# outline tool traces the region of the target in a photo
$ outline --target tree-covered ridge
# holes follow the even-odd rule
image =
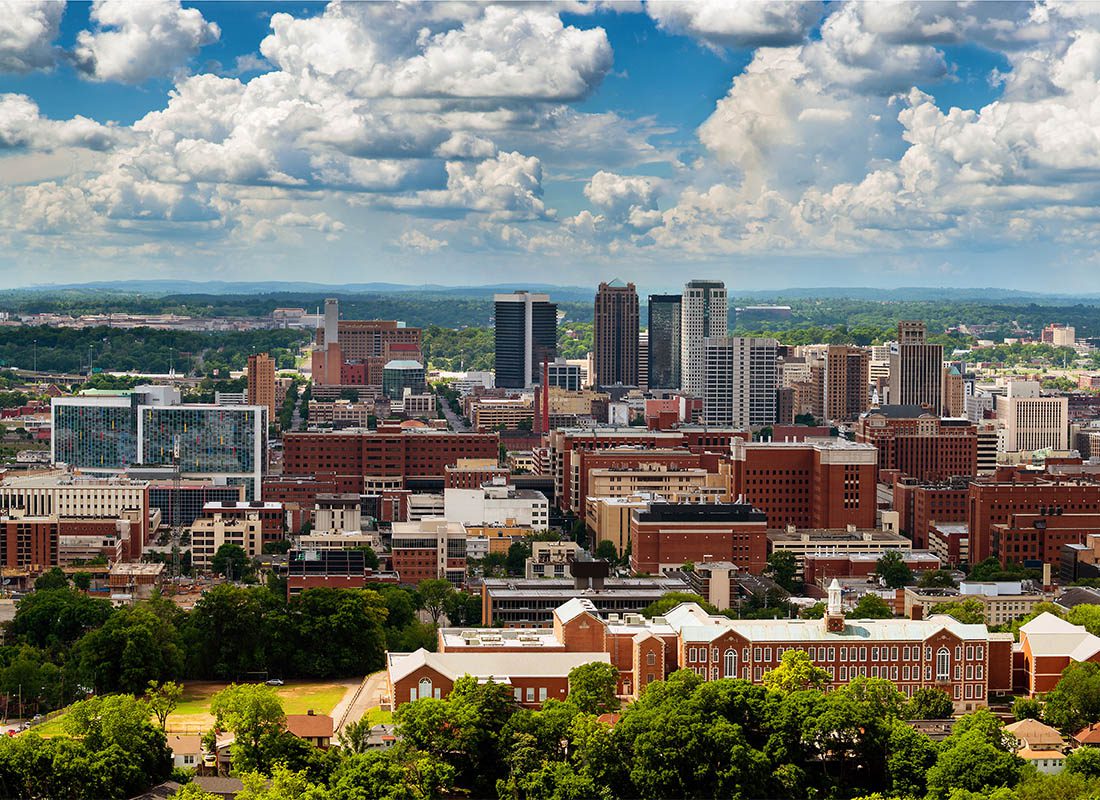
[[[294,367],[294,355],[310,337],[303,331],[281,329],[225,332],[191,332],[143,328],[123,329],[104,327],[81,329],[35,326],[4,328],[0,340],[0,366],[31,369],[36,362],[39,371],[55,371],[73,373],[92,367],[106,371],[138,371],[146,373],[167,373],[172,367],[180,374],[196,373],[206,375],[244,369],[250,354],[264,352],[272,354],[280,368]]]

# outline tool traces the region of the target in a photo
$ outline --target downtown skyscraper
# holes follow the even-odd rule
[[[639,303],[635,285],[616,279],[608,283],[601,283],[595,298],[593,341],[594,385],[604,385],[621,384],[631,386],[638,386]]]
[[[653,389],[679,389],[681,382],[680,360],[681,356],[681,295],[648,295],[648,386]]]
[[[891,405],[918,405],[937,415],[941,413],[943,398],[943,346],[930,344],[926,340],[926,326],[922,321],[900,321],[898,325],[898,342],[891,346],[888,400]]]
[[[557,351],[557,305],[550,302],[548,295],[519,291],[514,293],[494,295],[495,311],[495,371],[497,387],[522,389],[529,388],[539,381],[540,368],[543,361],[553,361]]]
[[[706,364],[705,339],[712,337],[723,337],[727,336],[728,310],[727,291],[722,281],[696,280],[686,283],[682,297],[680,350],[681,354],[681,388],[696,397],[703,397],[706,380]]]

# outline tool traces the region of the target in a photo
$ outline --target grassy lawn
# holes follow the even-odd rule
[[[50,736],[66,735],[63,726],[64,714],[61,714],[43,724],[32,727],[31,730],[36,734],[49,737]]]
[[[349,689],[341,683],[323,682],[293,682],[281,687],[273,687],[281,698],[286,714],[304,714],[311,709],[320,714],[329,714]],[[181,702],[167,720],[168,731],[193,732],[207,728],[214,722],[209,710],[211,698],[228,684],[203,682],[186,684]],[[45,736],[64,735],[63,714],[31,729],[36,733]]]
[[[311,709],[318,713],[329,714],[349,689],[344,684],[329,682],[292,682],[275,689],[282,702],[286,714],[304,714]],[[186,684],[183,698],[167,722],[168,730],[190,730],[198,727],[207,728],[213,721],[209,708],[211,698],[228,684],[203,682]]]
[[[393,721],[393,712],[385,710],[379,707],[369,708],[364,718],[372,725],[385,724],[391,724]]]

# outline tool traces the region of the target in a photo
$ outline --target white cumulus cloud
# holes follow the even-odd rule
[[[214,42],[221,36],[217,23],[207,22],[198,9],[181,7],[179,0],[95,0],[89,15],[96,29],[80,31],[72,56],[78,68],[93,80],[140,84],[152,78],[167,76],[185,66],[188,60],[204,46]]]
[[[8,72],[21,73],[51,67],[56,59],[53,43],[57,36],[65,5],[62,0],[0,0],[0,73]]]

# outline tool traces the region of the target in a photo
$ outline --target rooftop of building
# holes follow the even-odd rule
[[[885,551],[857,552],[846,551],[842,553],[816,552],[806,554],[805,558],[824,558],[837,557],[846,559],[850,561],[859,563],[876,562],[881,559]],[[941,562],[938,556],[927,551],[909,550],[902,556],[906,562],[917,562],[930,566],[934,565],[938,566]]]
[[[1005,726],[1005,730],[1013,735],[1022,742],[1026,743],[1028,748],[1041,751],[1049,748],[1062,747],[1065,742],[1059,731],[1052,727],[1034,719],[1023,719]]]
[[[150,485],[149,481],[132,479],[124,476],[106,478],[92,477],[70,473],[57,472],[49,475],[40,474],[21,477],[13,475],[5,475],[0,485],[4,487],[15,487],[29,489],[66,487],[64,488],[117,489],[142,489]]]
[[[1075,661],[1085,661],[1100,651],[1100,638],[1090,633],[1082,626],[1074,625],[1048,612],[1044,612],[1020,627],[1021,642],[1026,635],[1027,642],[1033,656],[1066,656]]]
[[[424,369],[423,365],[418,361],[407,359],[394,359],[384,364],[384,369],[395,370],[399,369],[406,370],[419,370]]]
[[[807,542],[816,543],[870,542],[905,544],[911,546],[911,540],[896,532],[879,529],[832,529],[796,528],[792,526],[785,529],[775,529],[766,531],[770,544]]]
[[[687,583],[680,579],[664,576],[621,578],[606,578],[601,589],[577,589],[573,579],[555,579],[551,578],[529,579],[483,579],[485,590],[496,598],[518,597],[567,598],[575,597],[588,599],[634,592],[663,594],[670,591],[681,591],[687,589]]]
[[[282,510],[283,506],[282,502],[270,501],[237,501],[233,502],[221,501],[210,501],[203,504],[203,511],[217,512],[219,511],[236,510],[269,511]]]
[[[329,714],[323,714],[309,713],[305,714],[286,714],[286,724],[287,731],[300,738],[331,738],[334,731],[334,720]]]
[[[513,628],[500,628],[477,630],[454,628],[441,628],[438,635],[445,648],[449,651],[473,647],[485,647],[502,648],[523,647],[549,649],[565,647],[555,637],[552,628],[521,629]]]
[[[633,513],[640,522],[678,522],[676,521],[767,523],[767,515],[747,503],[727,503],[723,502],[703,503],[683,503],[653,502],[646,509],[638,508]]]
[[[861,417],[881,416],[894,419],[914,419],[924,417],[938,417],[938,415],[918,404],[883,404],[864,412]]]
[[[595,662],[610,663],[610,654],[601,652],[581,652],[559,653],[539,651],[528,653],[453,653],[430,653],[422,648],[413,653],[387,653],[387,659],[391,681],[395,682],[426,666],[452,679],[470,675],[481,681],[493,680],[498,683],[507,683],[509,677],[554,677],[567,675],[573,668]]]
[[[110,573],[113,576],[158,576],[164,572],[165,567],[165,563],[117,563],[111,566]]]

